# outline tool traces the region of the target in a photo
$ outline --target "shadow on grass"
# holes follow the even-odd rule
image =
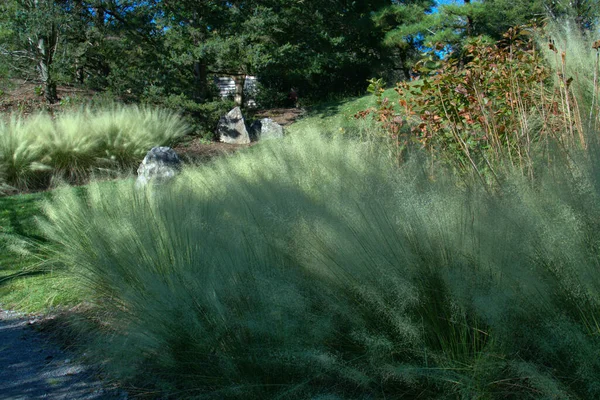
[[[42,270],[32,270],[28,271],[21,271],[15,272],[5,276],[0,277],[0,288],[11,283],[13,281],[20,278],[23,278],[39,276],[49,273],[48,271]]]
[[[28,277],[40,274],[44,272],[28,268],[36,261],[32,257],[24,256],[15,251],[11,250],[12,241],[19,242],[46,242],[46,240],[39,231],[36,224],[35,217],[40,215],[42,201],[50,196],[48,193],[39,193],[35,194],[30,194],[5,197],[0,197],[0,271],[9,274],[0,277],[0,287],[19,278]]]
[[[11,235],[16,235],[25,238],[41,241],[45,240],[39,233],[35,221],[35,217],[39,215],[42,201],[50,196],[47,192],[29,195],[21,195],[6,197],[0,197],[0,232]]]
[[[352,98],[338,101],[334,101],[321,104],[309,109],[306,116],[310,117],[314,117],[318,116],[321,118],[326,118],[333,117],[341,113],[345,106],[359,98]]]

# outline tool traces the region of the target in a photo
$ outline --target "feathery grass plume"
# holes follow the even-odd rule
[[[100,170],[128,170],[138,163],[147,151],[154,146],[167,144],[189,132],[189,127],[177,114],[159,109],[114,105],[106,110],[83,109],[59,114],[54,119],[43,113],[26,119],[13,114],[8,122],[0,121],[0,175],[6,184],[22,188],[48,187],[51,178],[79,184],[93,173],[99,174]]]
[[[596,271],[600,238],[596,224],[600,201],[594,179],[600,175],[598,164],[577,155],[578,172],[556,165],[533,185],[517,170],[503,178],[503,189],[490,193],[478,185],[457,185],[456,178],[441,171],[432,182],[416,156],[399,168],[390,166],[389,159],[356,142],[307,134],[261,145],[196,170],[188,170],[166,190],[136,191],[130,181],[102,187],[92,183],[83,197],[71,189],[61,191],[45,208],[48,221],[41,226],[56,247],[56,257],[96,293],[95,305],[107,315],[93,347],[112,372],[140,386],[150,373],[158,390],[176,397],[231,398],[305,398],[319,395],[346,398],[387,398],[395,396],[518,398],[561,397],[593,398],[600,396],[596,378],[600,372],[598,332],[600,282]]]
[[[55,120],[50,122],[54,128],[44,145],[47,152],[46,162],[52,169],[55,177],[64,179],[69,182],[81,182],[94,167],[98,165],[98,160],[102,155],[103,144],[100,137],[93,132],[92,127],[95,121],[86,117],[85,113],[69,113],[57,116]]]
[[[566,20],[559,23],[553,23],[547,27],[547,36],[537,39],[549,64],[554,70],[554,79],[557,91],[554,101],[564,115],[567,133],[584,146],[585,131],[598,130],[598,67],[599,54],[597,46],[593,47],[595,38],[588,36],[583,36],[573,20]]]
[[[166,110],[148,107],[130,106],[126,107],[116,106],[97,112],[90,111],[91,117],[95,123],[91,126],[95,133],[101,137],[106,147],[106,154],[123,165],[131,165],[132,162],[137,161],[152,147],[158,144],[167,144],[189,132],[189,128],[178,115]]]
[[[0,119],[0,178],[7,184],[14,187],[25,188],[31,185],[35,186],[38,182],[37,172],[47,169],[40,162],[46,155],[43,143],[52,135],[50,119],[46,114],[39,114],[27,122],[13,114],[8,121]]]
[[[589,36],[583,36],[574,21],[567,20],[549,25],[546,29],[547,37],[539,38],[540,46],[544,51],[545,57],[557,73],[556,77],[560,78],[559,74],[566,80],[572,78],[572,87],[579,100],[584,101],[582,105],[591,106],[594,89],[597,89],[596,72],[598,67],[597,62],[597,49],[592,46],[596,38]],[[583,107],[582,112],[587,111]]]

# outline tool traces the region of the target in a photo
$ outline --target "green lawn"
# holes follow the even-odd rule
[[[0,275],[5,277],[15,273],[21,271],[36,260],[32,257],[24,256],[20,256],[9,250],[15,237],[28,240],[41,240],[35,221],[35,217],[40,214],[40,209],[42,201],[50,196],[47,191],[43,193],[30,194],[5,197],[0,197],[0,232],[2,239],[0,243],[2,251],[0,254]]]
[[[376,105],[376,100],[373,95],[367,94],[365,96],[320,104],[309,110],[306,116],[295,123],[288,128],[289,133],[300,132],[309,128],[313,128],[325,133],[342,133],[357,127],[358,123],[354,116],[357,112],[365,110]],[[398,95],[392,87],[384,92],[383,97],[388,97],[392,103],[398,101]]]
[[[0,305],[4,308],[14,308],[27,312],[47,312],[51,307],[75,305],[81,301],[81,291],[74,279],[63,272],[43,263],[44,257],[34,251],[24,252],[18,250],[22,247],[21,243],[33,243],[45,240],[40,235],[36,225],[35,217],[40,217],[43,201],[51,197],[51,191],[42,193],[28,194],[5,197],[0,197]]]

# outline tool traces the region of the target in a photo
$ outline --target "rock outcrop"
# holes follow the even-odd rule
[[[145,186],[149,183],[164,183],[173,179],[181,171],[182,163],[175,151],[169,147],[154,147],[148,152],[137,170],[138,176],[136,183],[136,186],[141,187]]]
[[[255,121],[250,128],[250,137],[252,141],[257,141],[262,140],[283,138],[283,127],[276,122],[269,118],[265,118]]]
[[[217,132],[220,140],[222,142],[234,144],[246,144],[250,143],[250,138],[246,128],[244,119],[240,108],[236,107],[227,114],[220,118],[217,128]]]

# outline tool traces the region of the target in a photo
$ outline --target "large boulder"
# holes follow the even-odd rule
[[[252,141],[264,140],[269,139],[276,139],[283,138],[283,127],[276,122],[269,118],[263,118],[265,119],[258,120],[253,123],[250,128],[250,137]]]
[[[246,144],[250,143],[250,138],[246,128],[244,119],[240,108],[236,107],[227,114],[220,118],[217,128],[217,132],[220,140],[222,142],[234,144]]]
[[[173,179],[181,171],[182,163],[175,151],[169,147],[154,147],[148,152],[137,170],[138,176],[136,183],[138,187],[146,186],[149,182],[156,183],[164,183]]]

